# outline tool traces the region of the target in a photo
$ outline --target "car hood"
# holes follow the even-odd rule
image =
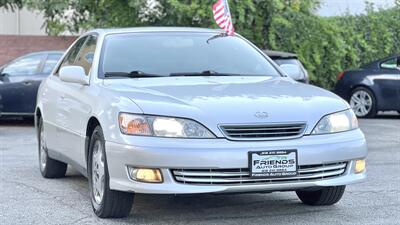
[[[241,76],[223,77],[176,77],[154,78],[122,79],[110,79],[104,80],[104,85],[120,95],[129,98],[140,107],[145,114],[172,116],[194,119],[213,130],[217,128],[219,124],[273,123],[300,122],[306,122],[308,134],[323,115],[350,108],[346,102],[334,94],[330,92],[317,87],[296,82],[289,78],[260,76],[248,77]]]

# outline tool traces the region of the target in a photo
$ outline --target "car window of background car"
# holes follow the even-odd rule
[[[75,62],[74,65],[81,66],[84,68],[86,76],[87,75],[88,75],[91,68],[92,63],[93,59],[94,52],[96,48],[97,38],[96,36],[92,35],[90,36],[89,36],[85,43],[80,50]]]
[[[38,68],[40,64],[43,59],[45,54],[36,54],[32,55],[29,55],[18,59],[8,65],[4,68],[2,72],[3,74],[7,74],[11,76],[34,75],[33,74],[38,74]]]
[[[57,69],[54,75],[58,76],[58,73],[61,67],[70,65],[74,65],[75,60],[81,48],[85,42],[85,41],[87,38],[87,36],[84,36],[77,41],[68,52],[64,58],[63,58],[62,62],[58,68]]]
[[[107,36],[104,46],[102,65],[102,72],[121,72],[142,71],[148,73],[163,75],[168,75],[172,73],[184,73],[208,71],[210,70],[220,73],[226,73],[246,75],[266,75],[279,76],[279,73],[265,57],[253,47],[244,40],[238,37],[222,37],[207,41],[207,40],[215,35],[214,33],[206,33],[202,34],[198,33],[160,33],[155,35],[156,34],[116,34]]]
[[[62,54],[48,54],[47,58],[43,66],[42,73],[46,74],[50,74],[56,65],[59,60],[62,56]]]
[[[381,68],[388,69],[396,69],[397,65],[397,58],[393,58],[391,59],[390,59],[382,63],[381,63],[380,67],[381,65]]]

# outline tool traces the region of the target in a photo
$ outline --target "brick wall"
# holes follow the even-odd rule
[[[66,50],[72,43],[77,37],[71,36],[34,36],[4,35],[0,35],[0,66],[10,61],[15,58],[23,55],[29,53],[37,51],[54,50]]]

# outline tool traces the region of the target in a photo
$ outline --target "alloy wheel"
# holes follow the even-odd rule
[[[47,152],[45,140],[45,136],[43,127],[42,125],[40,132],[40,155],[39,153],[40,161],[40,167],[41,171],[44,171],[46,167],[47,161]]]
[[[104,161],[103,148],[101,142],[97,140],[94,145],[93,149],[92,160],[92,192],[95,202],[100,205],[102,201],[104,192],[105,180],[105,165]]]
[[[350,101],[350,105],[354,111],[357,116],[362,117],[366,116],[371,110],[372,108],[373,101],[371,96],[370,95],[370,94],[363,90],[358,90],[352,94]]]

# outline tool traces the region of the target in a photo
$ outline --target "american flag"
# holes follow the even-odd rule
[[[234,29],[228,4],[227,0],[218,0],[218,2],[213,5],[213,12],[214,18],[219,27],[225,30],[228,35],[233,35],[234,33]]]

